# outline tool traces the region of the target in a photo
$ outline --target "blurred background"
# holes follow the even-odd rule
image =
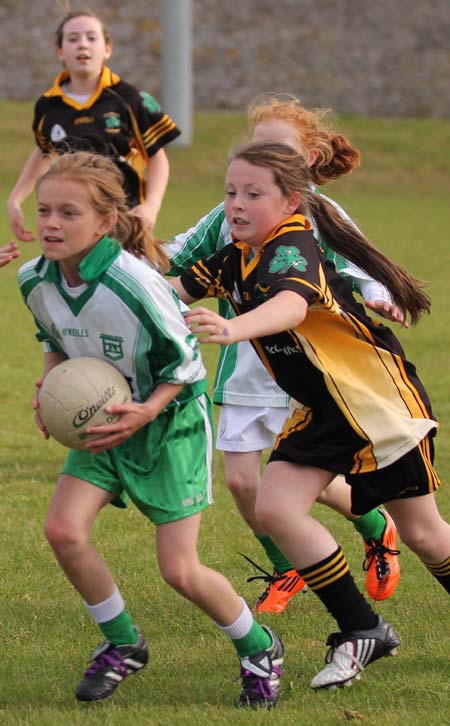
[[[317,0],[243,0],[228,2],[213,0],[180,0],[180,7],[191,9],[192,21],[193,105],[196,110],[244,110],[252,96],[263,91],[288,91],[300,97],[304,104],[333,107],[339,115],[450,117],[450,0],[444,0]],[[0,5],[0,42],[3,72],[0,78],[0,98],[14,100],[34,99],[47,88],[60,67],[54,55],[54,30],[69,4],[52,0],[1,0]],[[126,3],[119,0],[93,0],[85,3],[69,3],[72,10],[90,9],[98,13],[111,32],[114,46],[110,67],[129,82],[151,93],[159,100],[162,96],[161,61],[167,0],[136,0]]]

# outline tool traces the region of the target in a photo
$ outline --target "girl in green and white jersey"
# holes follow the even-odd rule
[[[239,705],[274,705],[279,697],[283,644],[272,630],[256,623],[249,608],[225,577],[201,563],[197,551],[201,513],[211,502],[210,466],[212,442],[211,412],[206,393],[206,375],[196,338],[185,325],[177,295],[155,267],[164,270],[168,265],[163,251],[153,242],[142,219],[127,210],[120,170],[106,157],[81,152],[59,156],[38,183],[38,229],[43,255],[20,268],[19,279],[22,295],[36,322],[38,339],[44,344],[44,375],[65,358],[90,355],[111,362],[128,378],[134,395],[130,404],[109,407],[108,412],[120,414],[118,422],[86,430],[102,435],[80,451],[69,450],[50,505],[45,526],[46,537],[68,579],[83,598],[86,607],[106,639],[93,654],[90,665],[76,690],[76,698],[84,702],[107,698],[127,676],[142,669],[148,661],[148,647],[143,635],[133,622],[110,570],[89,541],[90,530],[99,511],[109,503],[124,507],[128,498],[155,524],[157,556],[161,575],[173,588],[204,611],[233,642],[240,660],[242,685]],[[39,417],[38,395],[34,400],[38,427],[49,437]]]

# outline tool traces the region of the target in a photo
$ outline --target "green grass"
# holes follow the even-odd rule
[[[198,610],[175,594],[159,579],[154,554],[154,528],[134,508],[122,513],[112,508],[102,513],[94,528],[94,540],[111,566],[136,621],[140,623],[150,640],[152,661],[146,672],[126,682],[110,702],[89,707],[76,704],[72,694],[86,658],[97,642],[97,634],[78,598],[57,566],[42,533],[42,523],[64,453],[59,445],[41,439],[34,425],[30,402],[36,377],[41,373],[41,355],[31,320],[18,295],[15,282],[18,262],[0,271],[1,330],[0,365],[0,475],[2,502],[0,565],[0,721],[2,725],[35,724],[39,726],[141,724],[175,725],[231,724],[333,725],[362,717],[364,725],[448,724],[450,707],[448,597],[409,551],[402,547],[402,579],[394,597],[376,608],[395,624],[403,640],[398,657],[372,664],[358,685],[338,692],[312,693],[307,685],[322,662],[326,637],[335,626],[312,593],[293,599],[286,614],[274,620],[287,648],[282,702],[273,713],[241,713],[232,707],[239,686],[231,680],[238,672],[238,663],[230,645]],[[383,120],[345,119],[341,127],[363,151],[363,165],[354,175],[329,187],[326,191],[343,204],[379,246],[421,278],[428,280],[433,312],[414,329],[399,333],[429,392],[442,427],[437,440],[437,465],[444,483],[450,476],[449,343],[448,275],[450,256],[447,226],[450,185],[449,122],[431,120]],[[227,152],[246,130],[243,116],[212,113],[195,117],[195,141],[191,149],[170,149],[171,181],[158,224],[158,234],[164,238],[190,225],[221,199]],[[258,583],[247,583],[248,566],[236,553],[241,550],[257,561],[264,562],[257,545],[237,513],[225,488],[222,455],[216,454],[214,466],[215,504],[204,516],[200,546],[203,560],[226,574],[245,598],[252,602],[260,591]],[[1,154],[0,193],[2,205],[32,145],[30,127],[32,104],[0,103]],[[362,548],[351,526],[335,513],[317,507],[317,515],[330,527],[347,554],[357,582],[363,587]],[[450,493],[445,485],[437,496],[444,517],[450,518]],[[217,351],[206,346],[205,355],[212,379]],[[22,246],[22,260],[38,255],[37,243]],[[12,238],[5,218],[2,214],[0,245]],[[34,203],[26,204],[27,220],[33,225]]]

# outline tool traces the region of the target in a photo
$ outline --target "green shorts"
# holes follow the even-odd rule
[[[211,470],[212,445],[213,437],[211,404],[206,394],[180,405],[172,407],[163,412],[152,422],[141,429],[121,445],[97,454],[71,449],[64,463],[62,472],[90,483],[116,495],[113,504],[120,507],[127,507],[128,496],[141,512],[157,525],[181,519],[199,512],[212,503]]]

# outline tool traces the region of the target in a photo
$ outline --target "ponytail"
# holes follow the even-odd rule
[[[322,130],[317,134],[316,145],[314,149],[317,155],[310,167],[310,173],[312,181],[317,185],[321,185],[332,179],[336,179],[341,176],[352,172],[360,165],[361,157],[359,150],[352,146],[348,140],[344,135]]]
[[[163,273],[169,272],[170,264],[168,257],[163,247],[163,243],[153,237],[145,221],[140,217],[131,213],[127,210],[125,214],[120,215],[119,219],[112,233],[122,244],[124,249],[138,258],[146,258],[154,268]]]
[[[343,218],[335,207],[320,195],[309,190],[308,197],[308,208],[316,223],[320,236],[329,247],[364,270],[371,276],[382,283],[389,289],[396,304],[405,316],[409,313],[412,323],[416,324],[423,312],[430,313],[431,301],[427,294],[423,292],[424,282],[413,277],[399,265],[390,260],[369,241],[355,226]]]

